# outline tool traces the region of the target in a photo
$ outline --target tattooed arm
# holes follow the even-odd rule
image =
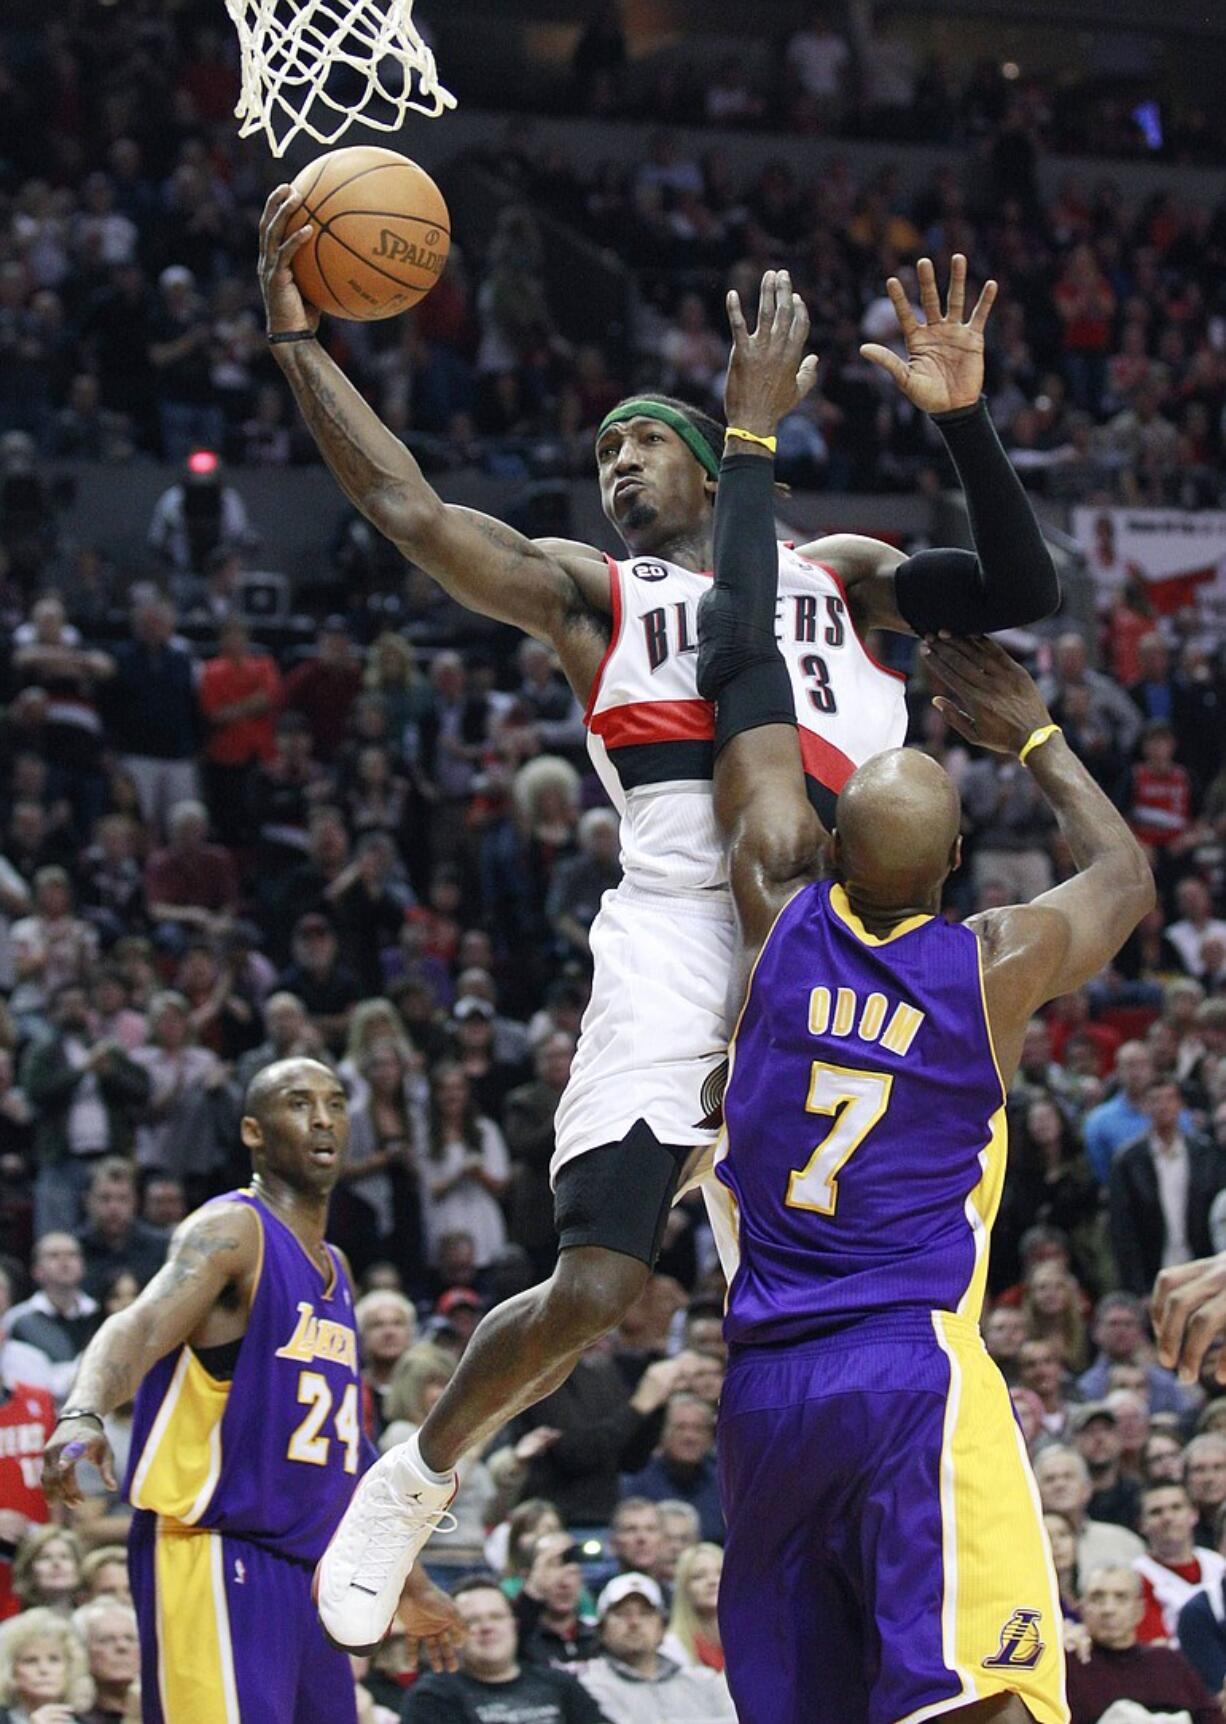
[[[327,464],[351,502],[386,537],[462,605],[553,642],[561,650],[577,616],[609,610],[607,569],[602,555],[591,547],[554,540],[533,541],[490,517],[464,507],[445,505],[425,480],[414,458],[316,341],[276,344],[271,350],[292,389],[301,412]],[[261,223],[260,274],[270,333],[315,327],[319,317],[302,301],[288,263],[310,232],[309,225],[284,238],[285,225],[302,200],[283,185],[270,195]]]
[[[67,1401],[68,1410],[97,1416],[61,1419],[44,1452],[43,1487],[48,1499],[59,1497],[71,1504],[82,1500],[74,1469],[80,1459],[89,1458],[101,1471],[109,1489],[116,1488],[109,1445],[101,1427],[101,1416],[130,1401],[143,1377],[171,1349],[201,1335],[223,1299],[229,1296],[234,1306],[228,1326],[241,1334],[246,1298],[260,1258],[259,1221],[250,1209],[240,1204],[214,1204],[188,1217],[176,1232],[166,1264],[129,1307],[108,1319],[85,1350]]]

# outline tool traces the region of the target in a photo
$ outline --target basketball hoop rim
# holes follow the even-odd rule
[[[332,147],[354,123],[387,133],[399,131],[411,112],[432,119],[457,106],[455,95],[440,84],[434,55],[413,20],[413,0],[224,0],[239,37],[242,86],[235,112],[241,138],[263,132],[273,157],[281,158],[297,138],[304,135]],[[365,90],[344,108],[326,91],[327,78],[338,64],[366,78]],[[389,61],[395,63],[401,74],[400,89],[388,88],[383,78]],[[371,111],[376,102],[387,112]]]

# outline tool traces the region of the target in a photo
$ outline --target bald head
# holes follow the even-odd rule
[[[326,1081],[334,1084],[336,1075],[322,1061],[299,1057],[276,1061],[257,1072],[248,1085],[243,1106],[244,1114],[253,1117],[263,1125],[276,1098],[303,1080],[310,1082]]]
[[[909,910],[928,904],[955,864],[961,812],[959,795],[947,773],[932,758],[913,749],[897,749],[878,754],[856,770],[840,792],[837,803],[834,857],[839,876],[854,896],[881,910]]]
[[[266,1193],[280,1187],[284,1195],[326,1207],[327,1197],[340,1177],[350,1134],[346,1091],[336,1074],[324,1062],[306,1057],[293,1057],[277,1061],[257,1073],[247,1088],[240,1128],[241,1139],[251,1155],[255,1173]]]

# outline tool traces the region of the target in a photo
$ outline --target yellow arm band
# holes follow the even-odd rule
[[[1034,730],[1020,750],[1018,757],[1022,764],[1026,764],[1029,754],[1048,741],[1052,736],[1062,734],[1059,724],[1049,723]]]
[[[742,428],[730,426],[725,431],[725,443],[728,439],[735,438],[755,444],[765,448],[773,455],[777,452],[777,437],[773,435],[768,437],[763,437]]]

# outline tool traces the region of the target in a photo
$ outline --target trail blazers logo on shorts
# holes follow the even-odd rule
[[[704,1116],[694,1123],[696,1129],[719,1130],[723,1124],[723,1102],[728,1073],[728,1061],[725,1057],[707,1076],[703,1083],[700,1095],[700,1104]]]
[[[1038,1610],[1024,1608],[1015,1610],[1002,1630],[997,1651],[982,1661],[983,1667],[993,1669],[1029,1670],[1036,1666],[1045,1649],[1045,1644],[1040,1637],[1039,1626],[1043,1614]]]

